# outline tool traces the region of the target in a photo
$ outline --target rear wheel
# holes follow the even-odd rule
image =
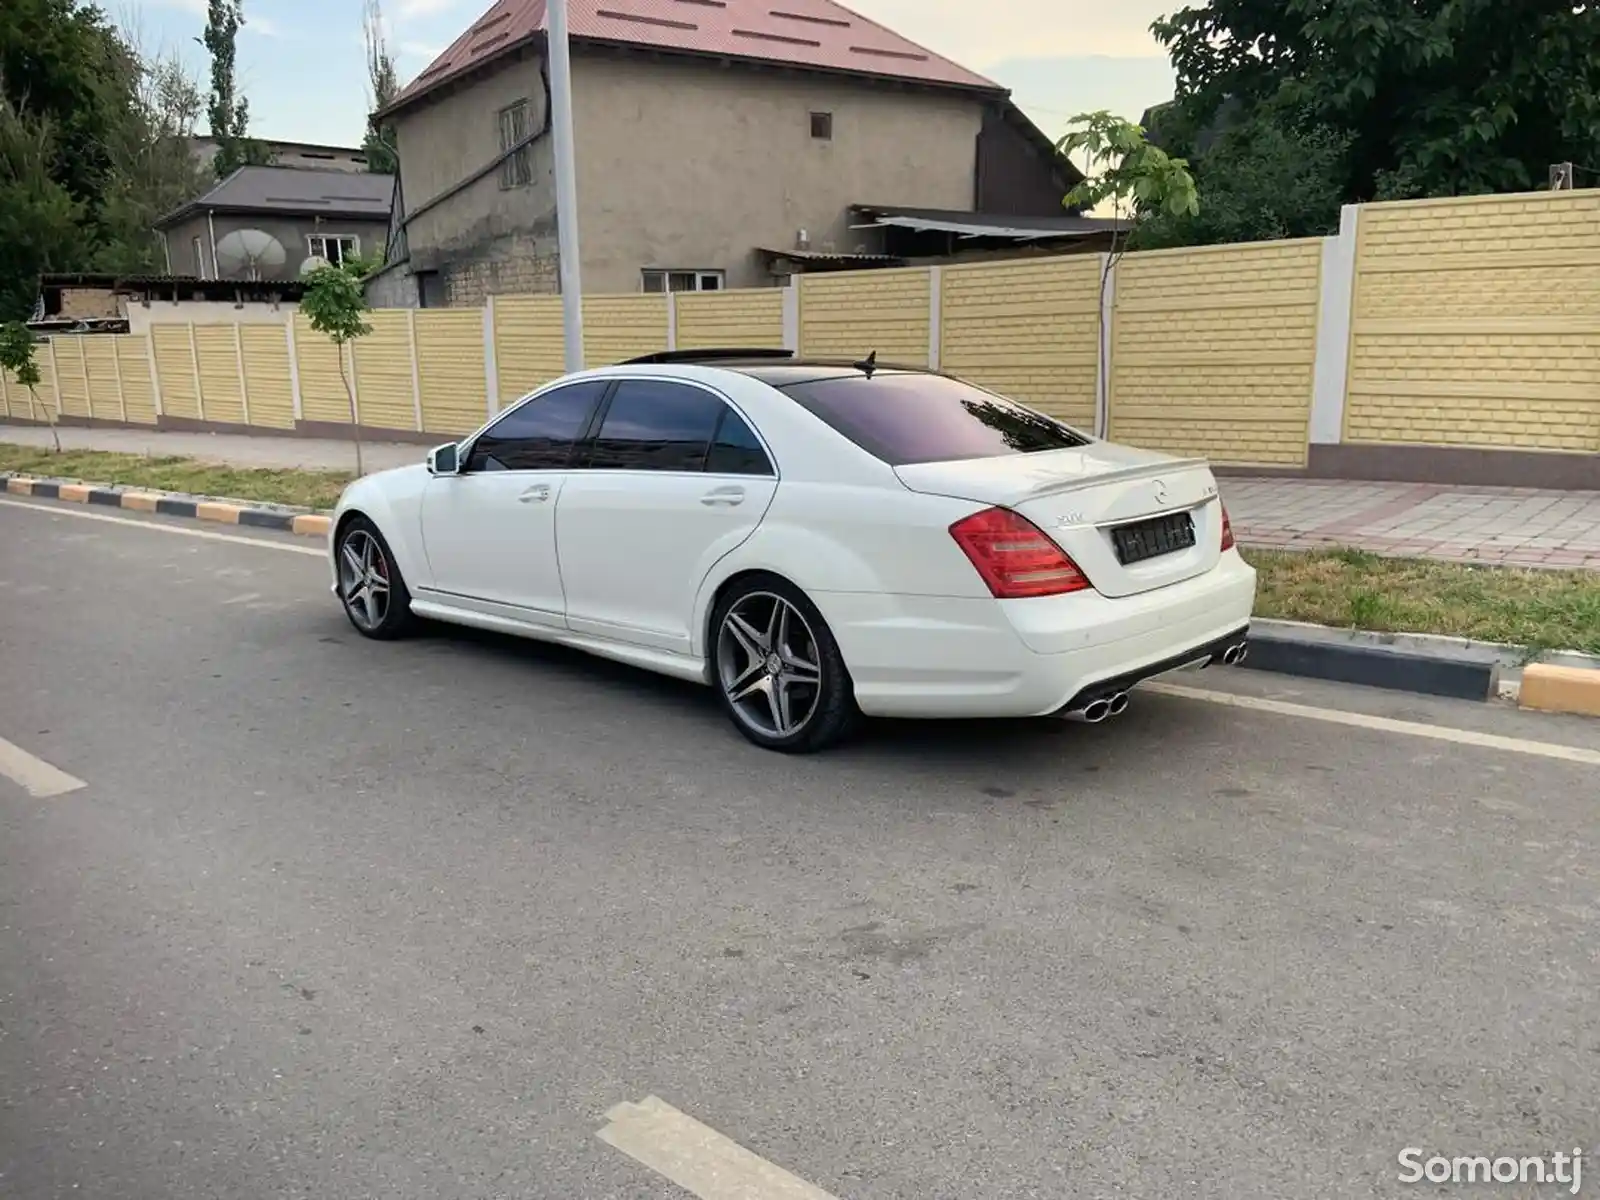
[[[740,581],[721,598],[713,615],[711,656],[712,680],[721,702],[739,731],[757,746],[786,753],[811,753],[837,743],[851,731],[858,717],[851,680],[839,648],[819,611],[803,593],[779,577],[762,575]]]
[[[411,631],[415,624],[409,591],[386,542],[376,526],[363,515],[348,521],[340,536],[337,551],[339,595],[348,619],[362,636],[380,640],[393,640]]]

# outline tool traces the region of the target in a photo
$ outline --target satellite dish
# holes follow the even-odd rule
[[[317,269],[331,265],[327,259],[319,255],[312,255],[304,260],[299,267],[299,274],[303,277],[308,276]]]
[[[282,267],[287,261],[286,251],[278,240],[266,232],[256,229],[242,229],[228,233],[216,243],[216,255],[219,273],[229,277],[259,280],[263,271],[272,271]]]

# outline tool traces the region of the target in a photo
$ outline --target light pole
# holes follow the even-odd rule
[[[567,0],[547,0],[548,42],[551,82],[551,105],[560,282],[563,312],[565,370],[571,372],[584,368],[582,316],[582,294],[578,218]]]

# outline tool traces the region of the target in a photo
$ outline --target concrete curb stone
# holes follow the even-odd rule
[[[99,486],[66,479],[45,478],[0,471],[5,493],[12,494],[227,524],[281,531],[306,536],[327,536],[331,519],[328,514],[303,508],[129,488]]]

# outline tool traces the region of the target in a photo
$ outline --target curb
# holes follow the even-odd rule
[[[1600,717],[1600,671],[1549,664],[1533,664],[1524,671],[1518,699],[1520,707],[1543,712]]]
[[[324,537],[329,533],[331,518],[327,514],[280,506],[267,506],[174,493],[100,486],[69,480],[0,473],[5,493],[103,507],[286,532],[303,536]]]

